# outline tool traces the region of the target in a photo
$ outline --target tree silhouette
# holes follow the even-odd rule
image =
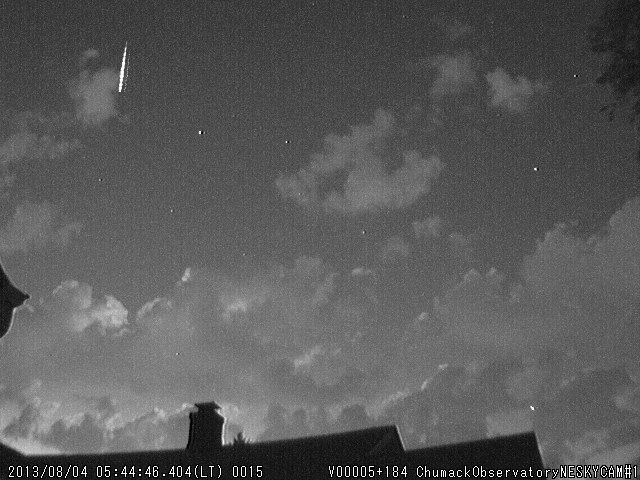
[[[248,445],[251,441],[244,435],[242,431],[241,431],[234,437],[233,442],[233,446],[236,447],[240,447]]]
[[[617,100],[605,106],[600,110],[609,112],[609,120],[613,119],[618,108],[630,105],[631,113],[629,120],[635,123],[640,141],[640,0],[607,0],[606,5],[599,19],[589,30],[589,39],[593,52],[609,55],[609,64],[598,78],[596,83],[610,85]],[[638,162],[640,166],[640,145],[638,151]]]

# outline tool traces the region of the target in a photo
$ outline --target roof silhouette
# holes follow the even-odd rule
[[[243,472],[248,477],[283,479],[304,479],[331,478],[330,469],[333,465],[335,477],[338,472],[335,468],[365,468],[371,477],[371,467],[376,473],[379,467],[387,479],[389,474],[387,469],[396,467],[407,475],[397,475],[392,478],[420,478],[426,469],[471,469],[475,468],[494,469],[542,469],[543,465],[534,432],[511,436],[450,445],[405,451],[396,426],[385,426],[341,433],[294,439],[237,445],[223,445],[221,439],[223,419],[216,411],[220,408],[214,403],[195,404],[199,409],[190,416],[191,424],[188,448],[162,451],[67,455],[23,455],[15,450],[0,444],[0,478],[8,478],[7,465],[39,466],[46,465],[50,468],[85,468],[83,478],[104,478],[106,465],[112,471],[135,468],[142,472],[155,468],[159,477],[170,476],[178,465],[183,469],[199,465],[200,475],[221,478],[237,478]],[[213,418],[213,423],[201,423]]]
[[[182,476],[187,467],[198,468],[199,477],[233,478],[302,479],[329,478],[333,476],[354,476],[352,470],[335,470],[341,468],[365,466],[366,476],[371,477],[371,467],[382,478],[417,478],[423,476],[425,468],[434,469],[495,468],[542,469],[543,464],[534,432],[512,436],[438,447],[406,451],[396,426],[383,426],[361,430],[295,439],[235,445],[223,445],[224,417],[218,413],[220,406],[213,402],[195,403],[196,410],[190,413],[190,430],[186,448],[162,451],[61,455],[25,455],[0,443],[0,479],[24,476],[25,470],[18,476],[15,467],[32,468],[26,476],[43,478],[60,477],[71,472],[71,478],[91,479],[124,476],[124,468],[130,477],[134,471],[138,478],[153,478]],[[0,310],[3,336],[9,330],[15,309],[24,303],[29,297],[14,286],[0,265]],[[44,466],[52,470],[41,475]],[[197,476],[194,470],[187,477]],[[334,475],[328,470],[333,465]],[[400,469],[393,473],[394,466]],[[363,470],[357,470],[361,477]]]

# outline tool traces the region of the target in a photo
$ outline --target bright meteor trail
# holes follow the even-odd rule
[[[126,42],[125,45],[122,61],[120,73],[119,87],[118,92],[121,93],[126,86],[125,84],[126,78],[126,71],[128,70],[127,59],[126,60],[127,52],[127,48],[128,42]]]

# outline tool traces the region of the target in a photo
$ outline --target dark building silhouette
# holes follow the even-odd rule
[[[15,309],[23,305],[29,296],[21,291],[13,285],[1,263],[0,266],[0,338],[4,337],[8,332],[11,326]]]
[[[353,476],[356,468],[360,477],[376,474],[373,478],[430,478],[425,474],[442,477],[443,471],[459,470],[463,476],[465,471],[499,469],[533,469],[534,476],[543,466],[534,432],[500,438],[406,451],[396,426],[385,426],[341,433],[294,439],[237,445],[223,445],[224,418],[218,413],[220,407],[213,402],[196,404],[198,410],[190,414],[190,430],[187,449],[143,452],[66,455],[24,455],[13,449],[0,444],[0,479],[14,478],[20,473],[16,468],[21,465],[23,476],[30,467],[31,475],[35,475],[35,469],[47,466],[53,473],[43,478],[50,478],[68,470],[82,473],[76,478],[97,479],[125,471],[130,475],[132,466],[138,478],[151,478],[156,471],[158,478],[176,476],[190,467],[192,476],[196,468],[201,478],[319,479]],[[502,477],[514,479],[514,475],[505,475],[503,470]]]
[[[189,438],[185,449],[123,453],[63,455],[25,455],[0,443],[0,480],[12,478],[79,478],[83,479],[124,478],[225,478],[310,479],[365,477],[370,478],[416,478],[443,477],[443,469],[447,469],[446,478],[451,476],[451,470],[457,470],[459,476],[464,476],[465,469],[534,469],[534,477],[543,466],[536,438],[533,432],[512,436],[438,447],[406,451],[396,426],[385,426],[320,436],[268,442],[237,445],[223,445],[224,419],[217,411],[221,408],[214,402],[196,404],[197,410],[190,413]],[[0,305],[2,305],[2,322],[10,325],[14,310],[29,297],[11,284],[3,270]],[[505,475],[501,477],[514,478],[513,474]],[[485,478],[497,476],[486,473]]]

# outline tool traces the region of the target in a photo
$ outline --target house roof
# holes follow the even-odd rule
[[[391,455],[398,455],[404,452],[403,444],[396,426],[384,426],[354,431],[324,435],[259,443],[249,443],[246,450],[249,455],[291,455],[292,451],[302,456],[311,455],[318,457],[339,459],[347,456],[352,459],[363,459]]]
[[[406,451],[405,457],[409,464],[427,464],[432,468],[458,468],[471,467],[475,465],[482,465],[486,468],[544,468],[536,436],[533,431],[520,434],[455,444]]]

